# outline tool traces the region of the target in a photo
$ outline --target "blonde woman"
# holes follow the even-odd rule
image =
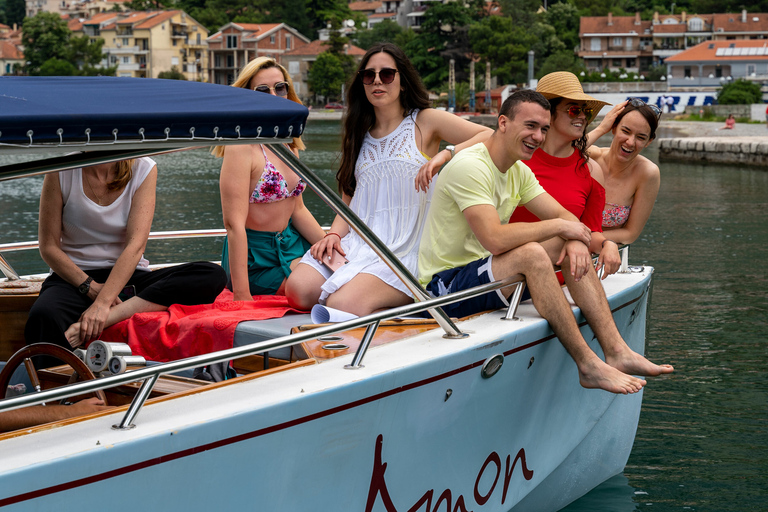
[[[223,157],[220,179],[220,189],[224,224],[227,232],[222,255],[222,265],[228,276],[228,286],[233,292],[235,300],[251,301],[253,295],[284,294],[285,280],[310,246],[323,238],[325,233],[304,204],[302,197],[306,184],[265,145],[217,146],[212,152],[215,156]],[[233,86],[254,90],[254,94],[271,94],[300,104],[288,72],[272,58],[260,57],[253,60],[243,68]],[[306,148],[298,136],[288,146],[298,157],[298,151]]]

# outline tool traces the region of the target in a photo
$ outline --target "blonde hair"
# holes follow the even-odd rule
[[[132,176],[132,169],[135,159],[130,159],[126,160],[122,160],[115,163],[117,164],[115,178],[110,182],[107,185],[108,190],[112,191],[124,188],[130,180]]]
[[[275,59],[268,57],[257,57],[244,66],[240,72],[237,79],[232,85],[233,87],[248,88],[251,80],[258,72],[264,69],[275,68],[279,69],[288,85],[288,92],[287,99],[302,104],[295,91],[293,83],[287,71],[284,67],[277,63]],[[302,150],[307,149],[300,137],[294,137],[293,142],[288,145],[293,150]],[[223,157],[225,146],[216,146],[210,152],[217,157]]]

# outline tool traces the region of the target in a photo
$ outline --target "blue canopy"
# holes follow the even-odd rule
[[[86,149],[115,149],[123,144],[164,143],[169,146],[214,144],[218,141],[263,138],[288,138],[300,136],[303,131],[308,113],[305,107],[289,100],[245,89],[205,83],[158,79],[98,77],[12,77],[0,77],[0,147],[49,147],[57,145]]]

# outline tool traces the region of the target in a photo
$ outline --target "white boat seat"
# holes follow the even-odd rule
[[[279,318],[241,322],[237,325],[232,346],[237,347],[272,339],[290,334],[293,327],[312,323],[310,314],[289,313]],[[293,350],[289,347],[270,351],[268,356],[289,361],[297,359],[303,359],[307,357],[300,345],[296,345]]]

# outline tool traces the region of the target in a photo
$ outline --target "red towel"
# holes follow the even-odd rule
[[[151,361],[165,362],[232,348],[236,325],[241,321],[266,319],[282,317],[289,312],[303,312],[290,307],[285,296],[254,296],[255,302],[232,301],[233,293],[225,288],[213,304],[191,306],[173,305],[166,311],[139,313],[106,329],[100,339],[107,341],[128,343],[134,355],[140,355]]]

